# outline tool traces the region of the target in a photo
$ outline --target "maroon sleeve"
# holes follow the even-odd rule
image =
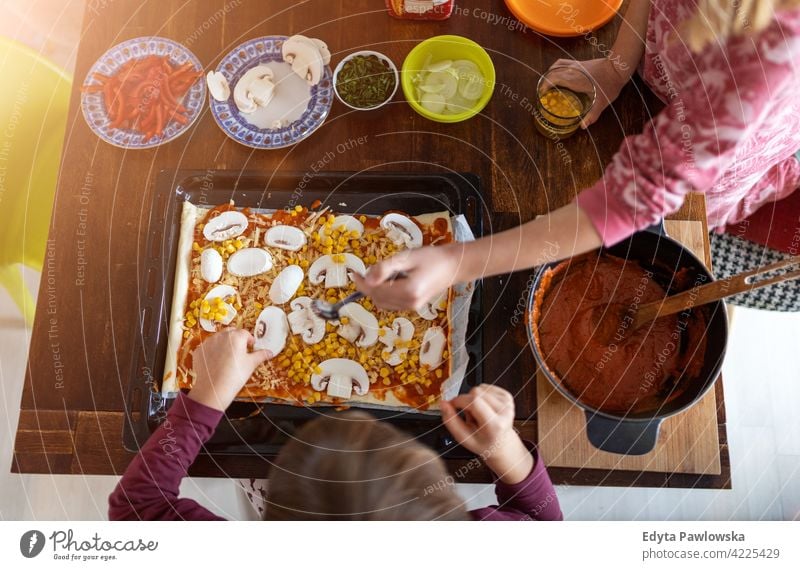
[[[109,498],[109,520],[223,520],[193,500],[178,498],[180,484],[197,455],[201,446],[211,437],[223,414],[180,394],[170,409],[164,422],[150,437],[130,464]]]
[[[524,521],[537,520],[548,521],[563,520],[563,516],[554,487],[550,479],[543,461],[542,462],[533,444],[525,442],[534,457],[534,465],[529,475],[522,481],[513,485],[506,484],[500,481],[496,481],[496,493],[499,506],[491,506],[474,510],[470,513],[475,520],[507,520]]]

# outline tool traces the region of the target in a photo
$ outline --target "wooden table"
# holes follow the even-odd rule
[[[133,323],[137,317],[137,258],[142,247],[154,179],[161,169],[234,169],[307,171],[330,150],[326,170],[351,170],[470,171],[480,175],[488,208],[487,231],[500,231],[569,202],[579,190],[597,180],[625,134],[637,132],[661,104],[638,83],[627,86],[616,103],[588,133],[579,133],[558,146],[535,132],[530,103],[539,73],[560,57],[591,58],[612,44],[620,18],[590,36],[567,39],[546,38],[521,28],[500,1],[466,3],[445,23],[392,20],[382,9],[382,0],[311,0],[294,7],[291,1],[229,0],[225,3],[172,0],[87,2],[63,158],[33,333],[12,470],[25,473],[120,474],[133,456],[122,448],[123,398],[127,384]],[[207,111],[184,137],[157,149],[127,152],[105,144],[91,133],[80,114],[78,89],[90,65],[109,47],[128,38],[146,35],[166,36],[187,45],[209,69],[241,41],[262,35],[295,33],[323,38],[331,48],[334,64],[345,54],[363,48],[385,52],[399,64],[414,45],[427,37],[448,33],[468,36],[487,48],[497,69],[497,88],[484,113],[465,123],[444,125],[428,121],[412,111],[399,94],[388,108],[368,113],[350,112],[337,101],[324,127],[300,144],[281,151],[252,151],[226,138]],[[516,394],[519,430],[530,439],[536,437],[535,366],[521,318],[515,326],[511,318],[525,303],[527,273],[486,281],[484,301],[485,378],[508,388]],[[726,487],[729,477],[721,387],[718,383],[723,476],[708,478],[642,473],[555,469],[551,474],[557,483],[617,485]],[[264,477],[268,463],[258,457],[201,457],[191,470],[192,475]],[[677,215],[678,219],[705,220],[703,199],[695,196]],[[469,468],[459,481],[489,481],[489,472]],[[366,144],[353,143],[347,152],[335,152],[336,146],[365,136]]]

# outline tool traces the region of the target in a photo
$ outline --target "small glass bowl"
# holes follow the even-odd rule
[[[538,82],[534,117],[537,129],[544,135],[552,139],[563,139],[574,133],[579,127],[581,122],[594,104],[596,97],[596,86],[593,80],[584,72],[574,67],[559,66],[550,69],[541,76]],[[556,108],[560,105],[561,109]]]

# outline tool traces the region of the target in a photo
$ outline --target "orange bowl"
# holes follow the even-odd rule
[[[556,2],[546,3],[533,0],[505,0],[506,5],[515,17],[532,29],[546,35],[564,37],[579,36],[602,26],[612,19],[621,6],[623,0],[560,0]]]

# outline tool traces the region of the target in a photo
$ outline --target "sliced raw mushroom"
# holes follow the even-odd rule
[[[320,284],[324,278],[326,288],[338,288],[346,286],[353,272],[363,275],[366,270],[363,261],[353,254],[347,253],[342,254],[325,255],[314,261],[309,269],[308,274],[309,281],[315,285]]]
[[[298,251],[307,243],[307,239],[305,233],[297,227],[285,225],[278,225],[270,228],[265,235],[265,243],[269,246],[291,251]]]
[[[269,66],[261,64],[254,67],[246,71],[242,77],[238,80],[234,88],[234,102],[241,113],[248,114],[255,112],[259,106],[263,107],[269,104],[274,94],[275,85],[272,80],[274,75],[272,70]]]
[[[318,391],[327,391],[328,396],[344,399],[349,399],[354,389],[357,395],[366,395],[369,389],[369,380],[366,370],[358,363],[350,359],[333,358],[323,362],[318,366],[322,371],[318,374],[313,374],[310,381],[312,388]]]
[[[221,278],[223,270],[223,261],[222,257],[216,249],[210,248],[203,250],[200,257],[200,270],[201,276],[206,282],[215,283]]]
[[[329,65],[331,58],[331,54],[327,45],[324,41],[316,38],[312,38],[311,40],[317,47],[319,51],[323,61],[323,65]]]
[[[400,214],[392,213],[383,216],[379,225],[387,231],[387,236],[395,245],[404,246],[410,249],[422,247],[423,242],[423,238],[421,230],[414,221],[407,217]]]
[[[321,51],[318,45],[303,36],[293,36],[286,39],[282,47],[282,53],[284,61],[290,64],[293,72],[305,80],[312,86],[317,84],[322,77],[324,69],[324,55]]]
[[[393,320],[391,328],[385,327],[381,330],[383,331],[379,338],[380,342],[386,345],[386,350],[383,351],[383,360],[392,366],[398,366],[405,360],[408,350],[407,344],[413,337],[415,329],[413,323],[409,320],[403,317],[399,317]]]
[[[248,89],[248,94],[259,107],[266,107],[271,101],[274,95],[275,89],[275,85],[270,77],[262,77],[251,82]]]
[[[327,45],[324,41],[316,38],[309,38],[303,35],[297,34],[288,39],[294,41],[301,41],[306,43],[319,52],[324,65],[328,65],[330,63],[331,55]],[[287,63],[292,63],[291,61],[287,61]]]
[[[349,215],[340,215],[335,217],[328,231],[338,230],[339,231],[356,232],[358,235],[354,237],[361,237],[364,231],[364,225],[356,218]],[[324,234],[325,228],[322,228],[318,231],[320,238],[325,238]]]
[[[421,365],[425,365],[432,370],[441,365],[443,360],[442,356],[446,345],[446,339],[443,328],[436,326],[430,328],[425,332],[420,350],[419,360]]]
[[[283,310],[279,307],[269,306],[262,310],[257,319],[253,334],[255,339],[254,345],[254,349],[259,350],[269,350],[274,356],[277,355],[284,349],[289,329],[287,318]]]
[[[416,312],[423,318],[427,320],[432,320],[436,319],[440,310],[444,310],[446,307],[447,296],[448,290],[445,290],[437,295],[433,298],[422,305]]]
[[[245,248],[235,252],[229,257],[227,265],[228,271],[233,275],[240,277],[249,277],[261,274],[271,269],[273,265],[273,261],[271,255],[266,250],[259,248]]]
[[[376,317],[361,305],[357,303],[350,303],[344,306],[339,310],[340,320],[340,324],[337,330],[338,335],[360,347],[365,348],[373,345],[377,342],[379,325]]]
[[[236,316],[237,312],[229,300],[236,297],[236,291],[233,286],[223,284],[214,287],[208,291],[201,304],[201,315],[199,319],[200,324],[203,329],[209,332],[217,332],[217,325],[221,325],[225,326],[231,323]],[[206,313],[206,308],[211,314],[211,318],[204,317],[203,314]]]
[[[240,212],[232,211],[225,211],[210,219],[203,227],[203,234],[206,239],[210,241],[224,241],[241,235],[248,228],[248,220],[246,216]]]
[[[206,82],[211,96],[216,100],[222,102],[227,100],[230,96],[230,87],[228,82],[221,72],[213,71],[209,71],[206,77]]]
[[[312,299],[306,296],[295,298],[290,304],[292,311],[288,316],[289,325],[293,334],[300,335],[303,340],[306,344],[315,344],[319,342],[324,338],[326,330],[325,321],[316,315],[311,307]]]
[[[289,265],[283,269],[275,279],[270,287],[269,294],[270,298],[274,304],[283,304],[287,302],[292,298],[303,281],[304,273],[302,269],[297,265]]]

